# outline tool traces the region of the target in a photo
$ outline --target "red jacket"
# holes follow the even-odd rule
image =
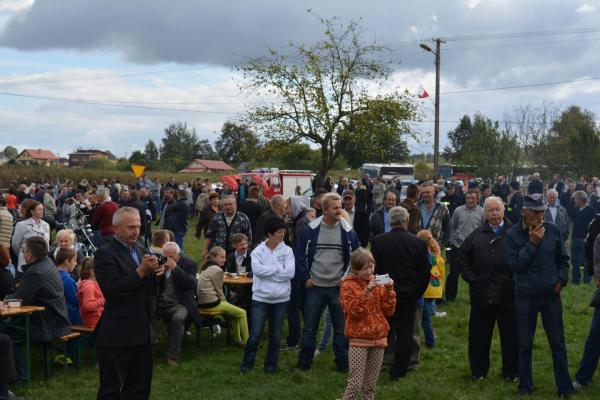
[[[119,208],[118,204],[112,201],[105,201],[96,207],[93,217],[92,222],[92,226],[98,227],[101,236],[107,236],[114,235],[116,231],[113,225],[112,220],[114,214]]]
[[[95,328],[104,310],[105,300],[98,283],[95,280],[88,279],[79,281],[77,295],[79,304],[79,308],[82,319],[85,326],[91,328]]]
[[[389,330],[389,325],[386,318],[392,316],[395,310],[396,302],[396,293],[382,286],[377,286],[368,293],[364,290],[369,283],[351,274],[346,277],[341,285],[340,294],[340,302],[344,311],[345,323],[345,337],[370,340],[377,340],[386,338]]]

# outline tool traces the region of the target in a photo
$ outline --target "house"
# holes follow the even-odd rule
[[[103,159],[108,160],[112,162],[116,162],[114,155],[109,151],[104,151],[91,149],[89,150],[78,149],[76,152],[69,154],[69,159],[68,163],[69,167],[84,167],[87,162],[94,160],[98,160]]]
[[[45,165],[43,166],[58,165],[59,159],[51,150],[37,149],[25,149],[19,154],[15,160],[17,164],[26,165]]]
[[[7,163],[12,159],[2,152],[0,152],[0,165],[3,165]]]
[[[196,173],[215,172],[230,171],[234,171],[235,169],[226,163],[222,161],[212,160],[207,160],[195,159],[187,166],[183,169],[178,172],[183,173]]]

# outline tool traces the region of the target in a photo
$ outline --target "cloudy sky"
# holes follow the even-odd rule
[[[444,1],[284,0],[0,0],[0,149],[9,144],[19,148],[48,148],[63,156],[78,147],[109,149],[121,157],[143,147],[149,138],[159,142],[165,126],[181,120],[196,128],[199,136],[214,141],[224,121],[238,117],[253,100],[240,94],[232,67],[252,56],[262,55],[268,47],[282,49],[290,42],[310,44],[322,36],[322,28],[311,11],[325,18],[360,19],[366,38],[385,45],[391,50],[381,57],[395,68],[389,86],[416,91],[420,83],[433,96],[435,76],[432,54],[419,49],[419,43],[435,37],[448,38],[442,48],[441,111],[442,145],[446,140],[446,132],[454,127],[461,115],[479,112],[500,121],[506,112],[521,104],[539,105],[546,100],[564,107],[575,103],[600,115],[600,0],[450,0]],[[411,143],[412,152],[431,151],[433,123],[425,122],[416,127],[423,133],[420,143]],[[504,90],[482,90],[575,80],[566,84],[523,87]],[[423,100],[428,122],[433,120],[433,103]]]

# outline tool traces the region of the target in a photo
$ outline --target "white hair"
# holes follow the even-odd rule
[[[409,218],[409,214],[407,210],[403,207],[399,206],[395,206],[390,209],[388,214],[389,222],[390,226],[404,226],[408,224]]]
[[[489,204],[494,202],[498,203],[503,211],[505,210],[505,207],[503,201],[500,197],[494,196],[490,196],[484,200],[484,210],[486,210],[488,208]]]
[[[177,253],[175,254],[180,254],[180,248],[176,242],[167,242],[163,245],[162,249],[164,254],[165,251],[170,249],[175,251]]]
[[[554,189],[548,189],[546,193],[546,196],[550,195],[548,194],[553,194],[558,195],[558,192]]]
[[[139,218],[140,214],[138,209],[131,207],[123,207],[119,209],[113,214],[112,222],[114,226],[115,226],[119,225],[121,221],[122,215],[128,213],[132,214],[136,214]]]

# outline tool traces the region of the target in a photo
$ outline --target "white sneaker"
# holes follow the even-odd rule
[[[572,384],[575,390],[579,390],[583,388],[585,386],[576,381],[573,381]]]
[[[219,324],[215,324],[214,326],[213,324],[213,332],[212,334],[214,338],[222,333],[221,328]]]
[[[317,356],[321,353],[320,352],[317,348],[317,350],[315,350],[314,356],[316,357]]]
[[[447,316],[447,313],[445,312],[438,312],[436,311],[434,315],[434,316],[438,318],[442,318]]]

